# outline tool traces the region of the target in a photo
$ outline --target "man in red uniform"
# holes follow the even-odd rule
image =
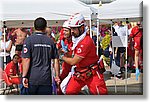
[[[20,56],[16,54],[13,56],[13,60],[11,62],[6,65],[6,67],[5,71],[8,76],[10,82],[14,84],[20,84],[19,70],[20,69],[17,69],[19,57]]]
[[[88,86],[90,93],[91,94],[95,95],[102,94],[107,94],[107,90],[105,82],[103,76],[104,75],[100,73],[98,64],[97,63],[98,59],[99,59],[97,55],[96,54],[96,49],[93,41],[87,33],[88,30],[86,26],[84,17],[81,14],[77,13],[69,18],[69,25],[71,28],[71,33],[73,37],[72,39],[73,43],[73,47],[72,48],[74,51],[74,56],[75,57],[71,58],[64,56],[62,58],[65,62],[71,65],[76,65],[75,71],[73,75],[70,79],[67,85],[66,90],[66,94],[71,95],[80,94],[78,93],[82,90],[80,89],[86,85]]]
[[[69,22],[67,21],[65,21],[63,25],[63,33],[61,33],[60,38],[57,44],[57,46],[60,51],[61,52],[69,57],[73,56],[72,55],[72,45],[73,45],[72,41],[71,30],[69,26],[68,25]],[[73,67],[71,65],[66,63],[67,62],[63,62],[62,65],[62,72],[60,76],[61,81],[65,78],[66,78],[70,71],[71,71],[71,67]]]
[[[136,79],[137,81],[140,74],[138,67],[139,59],[139,55],[141,48],[140,42],[142,35],[141,23],[139,22],[137,22],[137,26],[135,26],[132,30],[129,38],[133,38],[134,40],[134,46],[135,52],[135,56],[134,61],[135,59],[136,74]]]

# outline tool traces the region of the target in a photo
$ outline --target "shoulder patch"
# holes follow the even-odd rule
[[[77,53],[81,53],[82,52],[81,48],[78,48],[77,51]]]
[[[11,68],[10,70],[11,74],[13,71]]]
[[[28,49],[26,48],[24,48],[24,53],[27,53],[28,51]]]

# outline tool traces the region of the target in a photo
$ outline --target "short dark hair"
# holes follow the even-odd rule
[[[44,30],[47,26],[47,22],[44,18],[41,17],[37,18],[34,22],[35,31],[36,30]]]

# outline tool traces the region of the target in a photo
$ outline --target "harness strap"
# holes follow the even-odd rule
[[[77,72],[81,74],[86,72],[92,69],[93,66],[98,65],[97,63],[93,64],[92,64],[86,67],[80,67],[83,68],[87,68],[87,70],[81,72],[76,70],[76,67],[75,70],[75,74]]]
[[[91,70],[88,66],[88,69],[84,71],[80,72],[81,71],[76,71],[76,67],[75,69],[75,73],[79,73],[82,74],[90,70]],[[84,68],[85,68],[85,67],[84,66]]]

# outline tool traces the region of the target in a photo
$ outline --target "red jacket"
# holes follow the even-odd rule
[[[134,42],[137,38],[142,37],[142,30],[140,30],[138,26],[134,26],[136,27],[132,28],[131,32],[130,37],[134,37]],[[140,32],[137,34],[135,33]],[[136,35],[135,36],[135,34],[136,34]]]
[[[17,73],[17,67],[15,63],[14,64],[12,60],[11,62],[6,65],[6,67],[5,71],[8,76],[13,75],[11,76],[15,76]]]
[[[63,28],[60,33],[60,37],[57,43],[58,49],[62,48],[61,44],[61,40],[63,40],[66,46],[67,44],[68,48],[69,54],[72,54],[72,47],[73,45],[72,41],[72,37],[68,38],[69,39],[65,38],[64,37]]]

